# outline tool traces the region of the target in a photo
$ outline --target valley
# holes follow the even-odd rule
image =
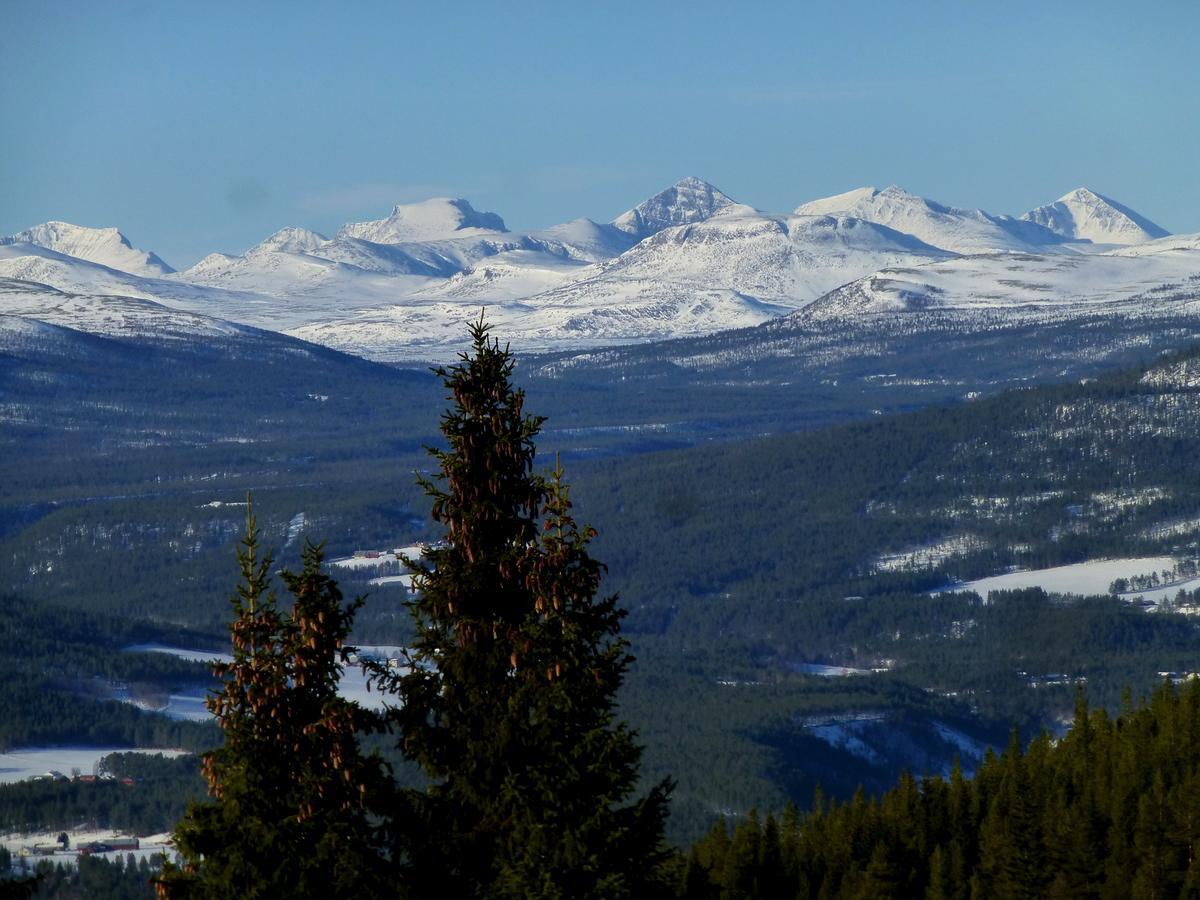
[[[520,235],[460,199],[397,206],[386,219],[347,225],[332,238],[290,227],[242,256],[217,256],[176,274],[152,253],[60,225],[13,236],[0,249],[0,589],[52,634],[82,612],[109,622],[77,647],[72,665],[20,662],[20,685],[92,704],[65,685],[122,672],[159,713],[106,705],[105,747],[198,748],[212,737],[200,705],[204,667],[123,651],[138,644],[221,652],[247,493],[279,566],[296,567],[305,540],[325,541],[329,570],[348,596],[367,594],[353,639],[365,647],[402,645],[412,636],[399,564],[362,563],[357,551],[438,541],[416,475],[429,474],[443,392],[426,363],[453,357],[479,308],[519,353],[516,377],[543,426],[539,460],[563,459],[580,517],[598,527],[595,555],[609,566],[604,589],[619,592],[636,661],[620,704],[646,745],[645,779],[678,778],[670,835],[691,841],[721,812],[809,803],[818,783],[834,798],[890,786],[902,770],[946,774],[956,758],[967,773],[1016,726],[1024,736],[1065,727],[1080,683],[1094,704],[1116,708],[1126,687],[1140,696],[1169,673],[1191,673],[1200,640],[1192,579],[1111,594],[1110,583],[1186,565],[1198,555],[1200,496],[1189,458],[1199,434],[1200,248],[1194,236],[1172,237],[1116,201],[1077,191],[1020,219],[949,207],[888,187],[813,201],[784,216],[762,214],[691,178],[604,224],[583,220]],[[69,716],[54,730],[14,720],[8,747],[81,743]],[[351,695],[379,702],[356,680]]]

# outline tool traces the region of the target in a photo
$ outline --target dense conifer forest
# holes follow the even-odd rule
[[[1002,754],[990,753],[970,780],[957,769],[947,778],[904,775],[894,787],[875,798],[858,791],[850,801],[829,801],[818,793],[809,812],[786,808],[781,815],[752,813],[732,824],[723,820],[691,848],[678,876],[680,898],[831,898],[872,897],[981,898],[1200,897],[1200,681],[1193,679],[1181,687],[1166,682],[1146,701],[1135,705],[1127,698],[1117,716],[1089,706],[1080,689],[1072,727],[1059,739],[1043,732],[1026,747],[1015,731]]]
[[[1168,554],[1185,563],[1196,556],[1197,484],[1190,451],[1198,437],[1196,353],[1088,383],[1039,388],[857,424],[651,453],[591,453],[567,446],[577,519],[598,525],[593,552],[609,565],[602,590],[619,592],[632,658],[614,712],[634,726],[645,749],[639,791],[674,780],[667,836],[685,848],[723,814],[734,830],[727,844],[756,843],[775,872],[769,831],[786,841],[871,805],[870,796],[964,783],[980,792],[1029,740],[1031,760],[1072,722],[1079,683],[1096,709],[1132,722],[1133,699],[1194,670],[1200,630],[1168,603],[1153,613],[1116,596],[1062,597],[1035,589],[982,596],[938,589],[1012,565],[1035,567],[1112,556]],[[262,482],[254,506],[283,567],[302,565],[303,536],[328,534],[330,555],[444,537],[444,525],[426,523],[411,472],[434,474],[415,444],[372,437],[349,451],[321,444],[306,458],[281,431],[270,472],[241,470],[252,458],[207,447],[113,460],[122,490],[54,505],[37,500],[70,474],[49,470],[12,482],[31,499],[4,507],[3,546],[18,594],[4,600],[5,660],[3,738],[11,747],[70,738],[206,750],[220,741],[213,727],[174,722],[97,698],[105,685],[138,681],[168,689],[206,679],[205,668],[163,656],[124,653],[125,645],[147,641],[215,649],[226,631],[230,541],[245,524],[236,490]],[[15,823],[42,805],[60,821],[106,819],[145,831],[169,828],[198,786],[194,757],[154,772],[136,807],[77,793],[75,785],[16,785],[0,790],[0,813]],[[903,877],[910,888],[1004,895],[983,843],[959,848],[970,876],[947,888],[941,866],[904,872],[873,837],[864,859],[847,857],[820,875],[825,896],[869,895],[878,878]],[[411,643],[419,630],[407,612],[405,589],[339,569],[347,596],[368,592],[348,641]],[[715,830],[663,876],[700,895],[755,896]],[[363,742],[389,759],[402,788],[420,790],[428,781],[403,746],[378,733]],[[200,487],[196,475],[159,490],[153,472],[172,452],[187,471],[219,465],[225,474]],[[784,896],[805,895],[815,876],[792,856]],[[951,538],[955,551],[894,566],[879,563]],[[30,697],[51,698],[64,712],[52,722],[31,713]],[[819,666],[851,666],[857,674],[823,678]],[[993,794],[981,795],[978,823],[986,821]],[[427,391],[423,381],[400,379],[402,389]],[[546,450],[569,431],[543,433]],[[1066,896],[1052,879],[1032,883]],[[747,820],[754,806],[777,815]],[[823,800],[811,815],[807,811],[819,786]],[[102,571],[93,590],[78,587]],[[1011,748],[993,759],[986,746]]]

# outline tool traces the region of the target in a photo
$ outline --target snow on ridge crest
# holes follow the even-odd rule
[[[736,205],[734,201],[714,186],[694,176],[688,176],[615,218],[611,224],[618,229],[631,235],[640,240],[666,228],[704,221],[726,207]]]
[[[833,215],[861,219],[908,234],[931,246],[955,253],[970,254],[1003,251],[1044,252],[1064,242],[1063,237],[1037,223],[1001,216],[993,216],[980,209],[962,209],[945,205],[911,193],[895,184],[879,190],[867,186],[831,197],[808,202],[796,208],[794,215]]]
[[[55,220],[51,220],[6,238],[0,238],[0,244],[28,243],[126,273],[144,277],[160,277],[176,271],[154,253],[133,247],[129,239],[115,227],[94,228]]]
[[[247,252],[247,254],[259,252],[279,252],[306,253],[316,249],[328,242],[327,238],[319,233],[303,227],[293,226],[288,226],[277,231]]]
[[[1168,236],[1169,232],[1127,207],[1086,187],[1081,187],[1065,194],[1056,201],[1025,213],[1020,219],[1038,224],[1071,240],[1089,241],[1099,244],[1136,244]]]
[[[346,224],[338,232],[335,238],[352,237],[377,243],[390,244],[437,240],[486,234],[500,234],[509,231],[503,220],[497,213],[476,211],[466,199],[438,197],[416,203],[396,205],[386,219]]]

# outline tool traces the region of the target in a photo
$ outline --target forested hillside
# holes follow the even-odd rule
[[[881,790],[905,768],[945,773],[957,752],[968,769],[1016,723],[1027,737],[1040,726],[1062,728],[1072,713],[1072,681],[1086,678],[1092,702],[1114,709],[1126,685],[1141,695],[1165,672],[1191,672],[1200,641],[1191,617],[1147,613],[1117,598],[1063,600],[1030,593],[988,605],[983,598],[927,592],[1012,566],[1034,567],[1111,556],[1195,556],[1200,510],[1192,449],[1200,436],[1198,355],[1185,353],[1083,383],[1036,387],[851,424],[728,441],[756,412],[736,413],[738,387],[713,421],[713,439],[646,427],[658,394],[644,382],[632,428],[605,422],[603,386],[535,406],[551,394],[535,377],[530,406],[549,413],[539,461],[559,447],[567,452],[580,519],[597,526],[596,556],[609,566],[604,588],[620,592],[637,659],[620,702],[647,742],[646,774],[678,778],[671,829],[677,839],[700,833],[718,812],[806,803],[819,780],[833,796],[848,797],[859,783]],[[186,368],[167,354],[146,377],[179,378],[201,392],[180,415],[198,438],[190,448],[167,440],[172,424],[152,402],[116,411],[123,442],[86,444],[109,411],[78,412],[68,428],[31,428],[1,464],[7,480],[0,568],[7,586],[26,599],[202,628],[209,641],[222,639],[233,539],[243,525],[245,490],[254,489],[258,518],[282,565],[295,566],[305,535],[328,539],[328,558],[437,538],[412,475],[428,467],[419,445],[431,441],[436,392],[429,377],[318,355],[317,381],[304,376],[260,402],[249,368],[231,382],[215,362],[206,394],[203,361]],[[357,619],[356,641],[400,644],[410,637],[399,584],[371,584],[371,570],[337,570],[347,594],[370,594]],[[110,343],[96,347],[96,378],[120,382]],[[81,376],[76,399],[47,388],[46,403],[101,402]],[[48,462],[64,440],[90,468]],[[684,402],[679,381],[665,380],[663,413]],[[198,436],[224,419],[223,440],[206,442]],[[846,666],[862,672],[826,678],[819,666]],[[324,394],[319,379],[342,372]]]
[[[1145,704],[1124,703],[1117,716],[1089,706],[1079,693],[1072,728],[1058,741],[1043,732],[1026,748],[1015,732],[1003,754],[991,754],[970,780],[957,769],[948,776],[918,780],[909,773],[878,799],[859,792],[848,802],[831,802],[818,795],[810,811],[742,818],[732,827],[723,819],[693,848],[679,879],[680,896],[688,898],[813,898],[896,897],[955,898],[1015,897],[1194,897],[1200,893],[1200,820],[1196,819],[1200,790],[1200,683],[1194,680],[1182,688],[1162,685]]]

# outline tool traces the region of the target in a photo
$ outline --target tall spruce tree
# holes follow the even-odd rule
[[[452,406],[441,418],[446,450],[431,450],[439,465],[439,478],[421,482],[432,499],[432,517],[445,528],[445,542],[426,550],[413,567],[415,598],[408,604],[417,629],[406,671],[380,674],[381,687],[396,694],[392,715],[404,755],[418,763],[430,781],[427,789],[403,791],[395,819],[404,881],[413,896],[560,897],[635,897],[656,893],[668,786],[665,782],[631,803],[641,752],[630,730],[614,718],[614,697],[631,660],[618,632],[622,613],[614,598],[597,598],[602,567],[586,550],[593,531],[576,526],[560,468],[549,480],[534,473],[535,440],[543,420],[525,413],[523,392],[512,387],[513,356],[492,339],[482,318],[471,326],[472,351],[452,367],[435,369],[449,390]]]
[[[157,886],[160,898],[326,898],[330,896],[383,896],[388,882],[378,829],[369,818],[371,804],[386,796],[391,786],[378,760],[361,756],[356,734],[369,725],[367,712],[337,694],[342,649],[361,599],[346,605],[336,583],[321,571],[322,548],[307,543],[301,573],[282,573],[294,601],[290,613],[281,609],[270,586],[273,559],[261,553],[253,512],[248,513],[247,531],[238,555],[242,580],[233,599],[232,662],[213,667],[223,686],[206,702],[224,731],[224,745],[204,755],[202,766],[212,800],[193,804],[175,830],[176,846],[183,859],[182,866],[166,866]]]

